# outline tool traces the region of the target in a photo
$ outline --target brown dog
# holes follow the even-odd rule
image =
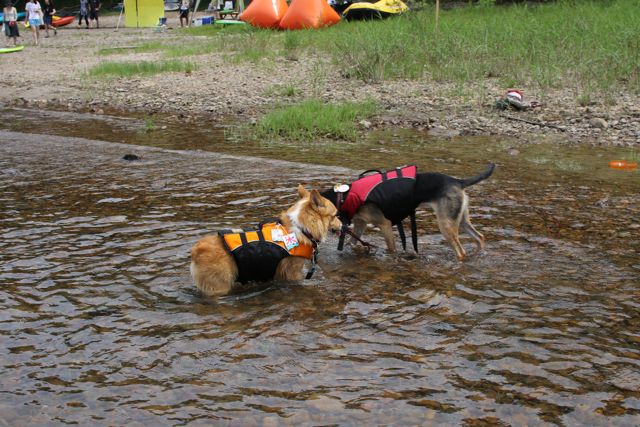
[[[274,238],[266,244],[268,251],[285,252],[281,260],[276,260],[273,268],[270,272],[272,277],[262,277],[257,280],[298,281],[304,279],[303,270],[304,264],[310,252],[303,252],[311,246],[314,258],[317,243],[325,239],[329,231],[338,231],[342,225],[337,216],[337,210],[331,202],[320,195],[317,190],[308,191],[300,184],[298,190],[299,200],[272,223],[270,228],[262,228],[256,238],[251,242],[255,246],[264,243],[264,234],[269,234],[266,239]],[[245,264],[248,270],[259,270],[262,261],[237,258],[236,248],[231,251],[230,246],[231,237],[224,235],[209,235],[198,241],[193,247],[191,253],[191,274],[199,290],[208,295],[219,296],[229,294],[237,280],[249,277],[249,280],[255,280],[251,274],[256,271],[242,272],[239,265],[244,269]],[[245,244],[248,236],[257,236],[257,231],[244,233],[243,240]],[[285,240],[296,245],[292,250],[285,246]],[[252,247],[250,256],[256,255]]]
[[[464,189],[488,178],[493,172],[496,165],[492,163],[481,173],[468,179],[460,179],[439,173],[417,173],[414,178],[396,176],[396,171],[387,171],[392,177],[380,182],[377,188],[384,191],[387,185],[387,196],[380,196],[376,199],[368,197],[378,190],[369,190],[368,196],[364,198],[351,218],[347,218],[353,222],[353,234],[359,238],[364,232],[368,223],[379,227],[384,237],[389,253],[396,253],[395,242],[392,227],[400,222],[419,206],[424,204],[430,206],[434,211],[439,229],[456,253],[457,258],[461,261],[466,257],[466,253],[459,240],[459,230],[466,232],[475,240],[478,252],[485,247],[484,236],[472,226],[469,216],[469,198]],[[337,190],[340,185],[320,193],[337,206],[342,205],[339,201],[349,197],[349,192],[353,190],[353,183],[340,194]],[[356,244],[355,237],[350,243]],[[345,209],[341,208],[341,213],[345,214]],[[404,184],[404,189],[398,186]],[[394,221],[390,220],[393,215]]]

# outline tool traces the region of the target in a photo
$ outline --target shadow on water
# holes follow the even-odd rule
[[[10,425],[54,425],[70,423],[188,425],[340,425],[375,424],[640,425],[640,344],[639,174],[609,170],[606,163],[620,152],[605,149],[473,138],[445,140],[410,132],[377,133],[365,141],[348,144],[276,144],[225,141],[223,130],[116,117],[16,110],[3,110],[4,127],[0,134],[0,335],[2,342],[0,420]],[[321,246],[321,270],[311,281],[253,290],[214,301],[196,293],[188,275],[188,250],[201,235],[221,228],[249,226],[291,204],[299,181],[315,188],[350,179],[361,169],[416,163],[421,170],[437,170],[464,177],[479,172],[490,160],[500,165],[491,179],[470,189],[472,220],[488,239],[487,249],[460,265],[437,231],[432,215],[426,209],[419,212],[420,254],[392,258],[379,251],[367,255],[350,249],[338,254],[335,239]],[[120,158],[130,151],[142,156],[142,162],[125,162]],[[382,237],[371,232],[366,239],[382,246]]]

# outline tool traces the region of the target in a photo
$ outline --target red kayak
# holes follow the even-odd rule
[[[52,22],[52,26],[57,27],[61,27],[69,24],[74,21],[75,17],[71,16],[61,17],[54,16]]]

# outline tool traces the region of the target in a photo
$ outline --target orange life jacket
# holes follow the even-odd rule
[[[279,262],[287,256],[296,256],[314,260],[315,246],[300,243],[289,250],[282,239],[274,240],[274,231],[279,230],[281,236],[291,234],[283,225],[276,222],[270,222],[261,224],[257,230],[244,231],[240,233],[227,230],[223,230],[218,233],[223,239],[227,248],[234,258],[238,267],[239,274],[238,281],[244,283],[251,281],[267,281],[273,279]]]

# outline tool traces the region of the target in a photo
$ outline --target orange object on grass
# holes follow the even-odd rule
[[[53,16],[52,22],[52,26],[57,27],[61,27],[69,24],[75,20],[74,16],[61,17]]]
[[[241,14],[239,19],[253,26],[261,28],[278,28],[278,25],[288,10],[288,6],[285,0],[253,0],[243,13]]]
[[[293,0],[287,12],[280,22],[279,27],[283,29],[293,30],[311,28],[319,28],[335,24],[340,21],[340,17],[326,0]]]
[[[613,160],[609,162],[609,167],[614,169],[631,170],[635,170],[637,167],[637,162],[622,160]]]

